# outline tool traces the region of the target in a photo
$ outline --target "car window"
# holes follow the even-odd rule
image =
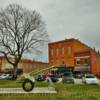
[[[72,76],[72,73],[64,73],[64,76]]]
[[[88,76],[85,77],[87,78],[94,78],[96,77],[92,75],[88,75]]]

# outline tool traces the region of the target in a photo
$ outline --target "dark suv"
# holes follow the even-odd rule
[[[62,81],[64,83],[74,83],[74,78],[72,74],[73,73],[67,72],[63,74]]]
[[[58,80],[57,76],[55,75],[50,75],[50,77],[52,81],[53,82],[57,82]]]

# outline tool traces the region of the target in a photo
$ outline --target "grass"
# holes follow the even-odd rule
[[[66,99],[71,100],[100,100],[100,87],[95,85],[79,85],[67,84],[63,85],[65,84],[58,84],[57,83],[56,88],[58,92],[58,96],[60,99],[61,100],[66,100],[64,99],[68,100]]]
[[[10,88],[21,87],[21,83],[18,83],[14,80],[0,80],[0,88]]]
[[[57,94],[27,94],[29,93],[25,94],[4,94],[0,95],[0,100],[23,100],[21,99],[26,100],[49,100],[47,99],[52,100],[100,100],[100,86],[94,85],[84,85],[68,84],[56,83],[55,85],[56,91],[57,89]],[[21,87],[21,83],[17,83],[14,81],[8,81],[4,80],[6,81],[0,81],[0,87],[7,87],[13,85],[15,87]],[[41,84],[41,82],[37,82],[36,84],[37,88],[38,86],[41,87],[47,86],[47,84],[42,82]]]

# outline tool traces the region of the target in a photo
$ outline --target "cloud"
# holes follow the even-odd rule
[[[6,6],[10,3],[16,3],[20,4],[26,8],[31,9],[36,9],[41,14],[47,25],[47,30],[50,36],[51,41],[55,41],[67,38],[78,38],[83,42],[91,46],[92,47],[96,46],[95,47],[100,50],[100,43],[99,45],[100,39],[99,41],[100,33],[100,0],[28,0],[30,1],[24,0],[0,0],[0,7],[2,8]],[[79,33],[81,34],[76,34]]]

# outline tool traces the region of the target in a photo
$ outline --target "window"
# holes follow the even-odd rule
[[[71,51],[72,53],[71,48],[71,47],[68,47],[68,57],[71,57]]]
[[[84,58],[82,61],[84,65],[88,65],[89,63],[89,59],[88,58]]]
[[[72,63],[72,59],[71,54],[72,50],[71,52],[71,47],[68,47],[68,65],[71,65]]]
[[[53,49],[51,49],[51,55],[53,58]]]
[[[56,57],[58,57],[58,48],[56,48]]]
[[[76,59],[76,65],[80,65],[81,63],[80,59]]]
[[[62,58],[62,64],[65,64],[65,60],[66,59]]]
[[[63,47],[62,50],[62,56],[64,56],[65,49]]]
[[[76,65],[89,65],[89,59],[87,58],[77,58],[76,61]]]
[[[69,58],[68,61],[68,65],[71,66],[72,62],[72,58]]]

